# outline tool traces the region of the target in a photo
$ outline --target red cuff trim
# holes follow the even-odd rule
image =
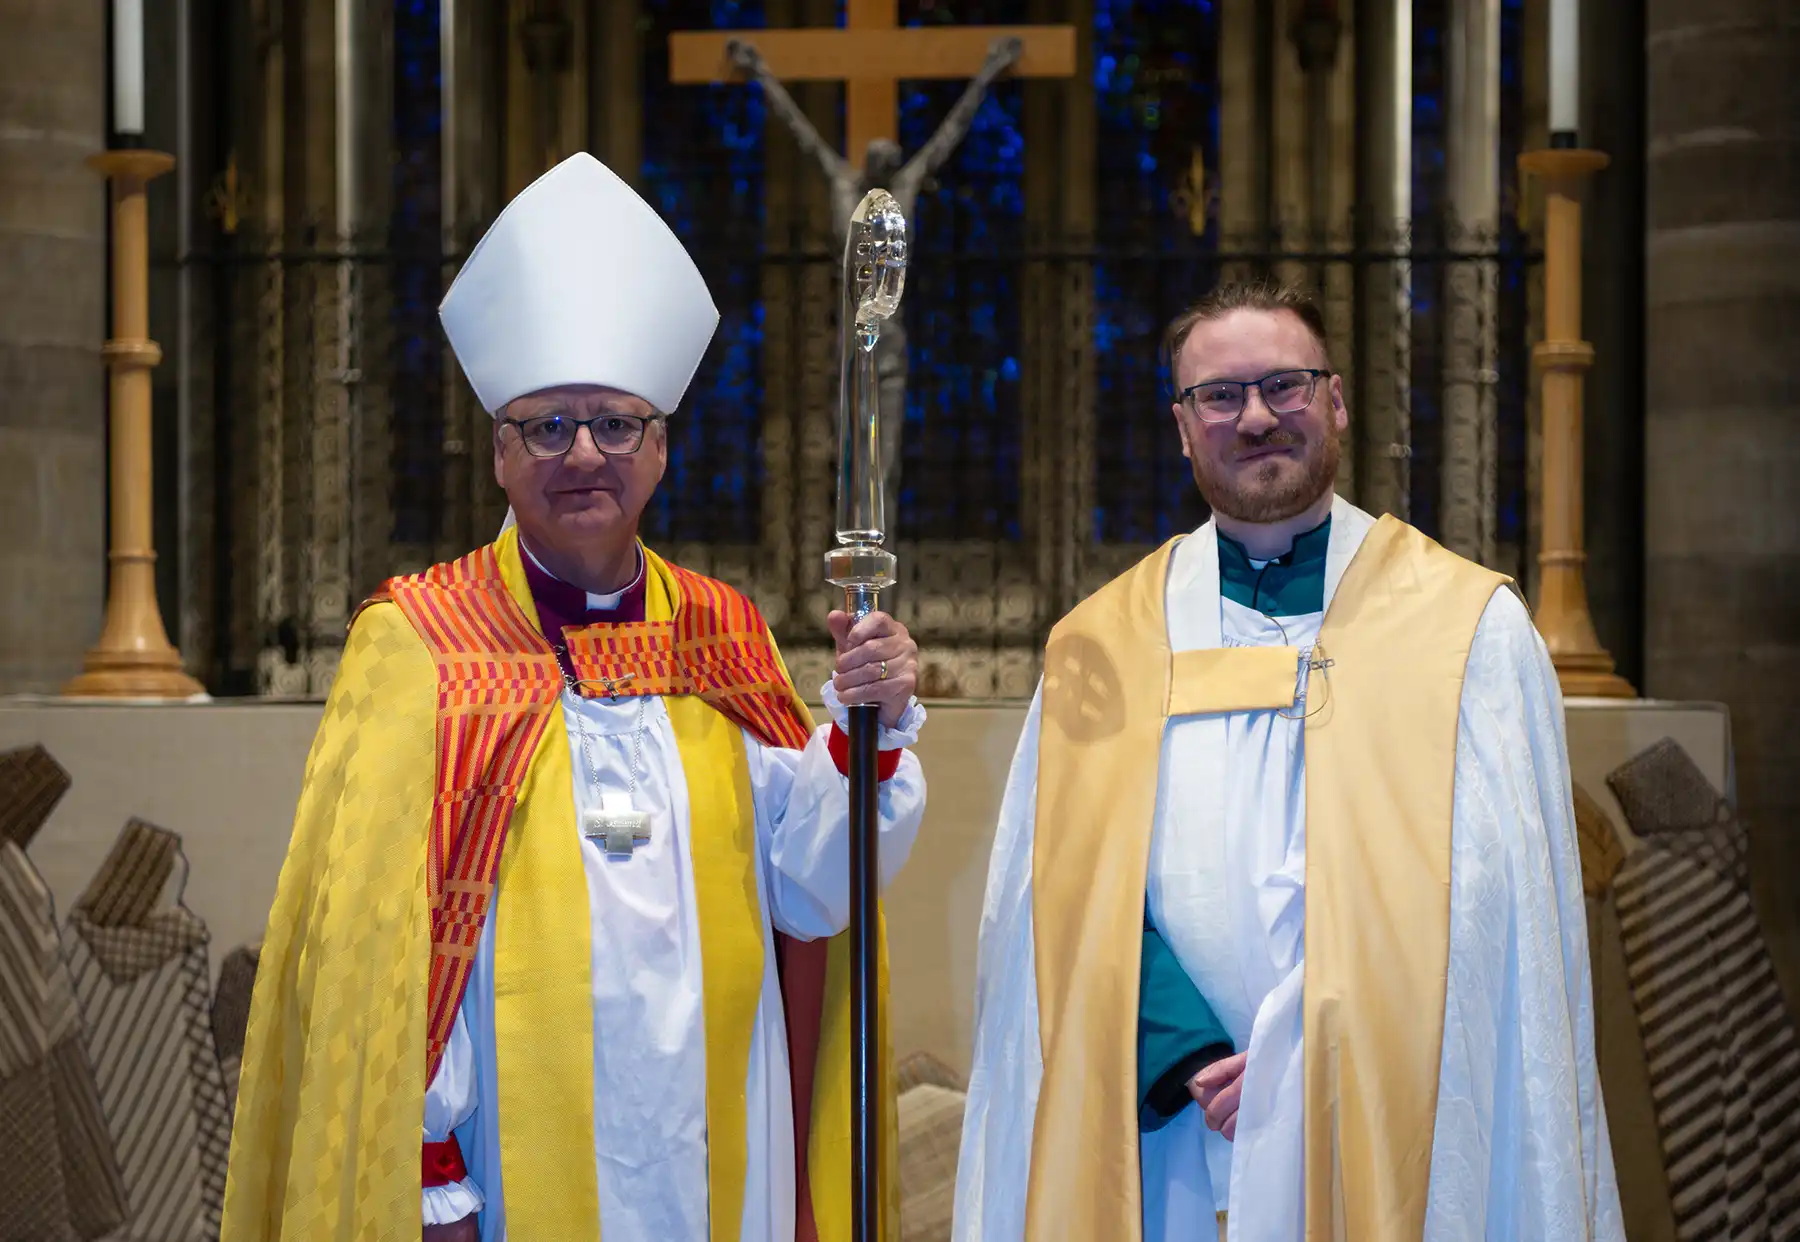
[[[467,1171],[458,1141],[453,1134],[443,1142],[422,1144],[422,1187],[427,1188],[439,1187],[462,1182],[467,1176]]]
[[[834,722],[828,741],[829,751],[834,763],[841,775],[848,776],[848,735]],[[878,779],[883,782],[892,778],[898,769],[903,751],[899,749],[879,750],[877,764]]]

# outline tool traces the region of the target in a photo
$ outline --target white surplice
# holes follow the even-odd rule
[[[650,840],[628,856],[608,856],[601,841],[583,838],[581,850],[589,897],[593,1007],[595,1153],[602,1234],[608,1242],[708,1242],[705,1040],[699,931],[684,771],[668,713],[661,698],[583,699],[565,692],[562,701],[574,771],[572,833],[604,793],[625,796],[651,816]],[[811,940],[843,931],[849,918],[847,783],[828,752],[829,725],[819,725],[803,751],[765,747],[745,733],[760,855],[757,872],[764,941],[762,996],[753,1030],[747,1083],[748,1159],[741,1236],[744,1242],[791,1242],[794,1231],[794,1155],[786,1035],[772,931]],[[453,1222],[480,1208],[483,1242],[506,1238],[500,1167],[493,1004],[493,916],[485,926],[464,1000],[425,1103],[424,1139],[437,1142],[456,1132],[470,1172],[465,1182],[423,1191],[424,1223]],[[916,757],[908,752],[880,790],[880,871],[884,889],[910,854],[925,807],[925,783]],[[915,701],[895,730],[881,730],[883,750],[911,745],[926,713]],[[842,723],[847,718],[828,682],[823,691],[827,709]]]
[[[1520,601],[1501,589],[1483,612],[1466,668],[1459,723],[1452,830],[1450,958],[1425,1237],[1430,1242],[1488,1239],[1624,1242],[1595,1056],[1586,931],[1560,695],[1549,657]],[[1145,1242],[1216,1239],[1216,1211],[1229,1209],[1229,1242],[1298,1242],[1303,1232],[1302,994],[1305,862],[1304,726],[1275,712],[1236,712],[1171,719],[1163,738],[1146,898],[1156,926],[1249,1061],[1234,1143],[1208,1130],[1196,1107],[1142,1140]],[[975,1046],[958,1175],[956,1242],[1012,1242],[1021,1238],[1041,1070],[1031,884],[1041,690],[1028,716],[1001,809],[979,935]],[[1210,522],[1176,547],[1165,592],[1171,649],[1313,644],[1323,613],[1273,619],[1220,597],[1217,535]],[[1334,505],[1324,582],[1326,606],[1374,519],[1340,499]],[[1330,688],[1318,678],[1302,690],[1315,701]]]

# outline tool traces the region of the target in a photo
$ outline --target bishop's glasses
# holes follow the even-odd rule
[[[647,427],[661,416],[648,417],[608,412],[583,420],[564,414],[553,414],[519,420],[507,418],[503,422],[516,428],[527,453],[540,458],[560,458],[572,449],[580,428],[587,427],[597,450],[606,455],[628,455],[637,452],[643,441]]]

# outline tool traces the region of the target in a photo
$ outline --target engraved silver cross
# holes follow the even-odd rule
[[[649,813],[636,808],[626,795],[608,792],[601,794],[601,808],[585,813],[582,828],[584,836],[601,841],[608,856],[632,857],[637,846],[647,845],[651,839]]]

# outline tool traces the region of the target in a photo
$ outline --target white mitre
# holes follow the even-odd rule
[[[539,177],[506,207],[471,253],[439,306],[440,321],[464,372],[486,411],[495,415],[513,398],[550,387],[585,384],[615,388],[642,398],[664,414],[675,411],[718,325],[719,313],[692,258],[656,212],[612,171],[587,154],[578,152]]]

